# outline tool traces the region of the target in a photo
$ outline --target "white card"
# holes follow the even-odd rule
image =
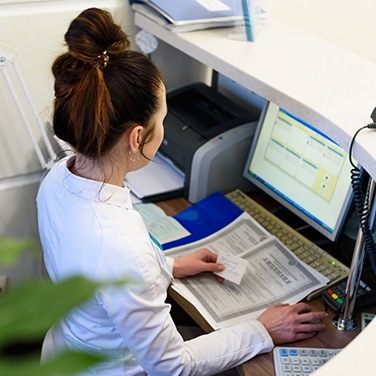
[[[247,267],[248,261],[240,257],[231,254],[225,253],[218,253],[217,263],[223,264],[226,268],[222,271],[213,273],[238,285],[240,284]]]

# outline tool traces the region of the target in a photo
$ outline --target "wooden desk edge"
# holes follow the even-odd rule
[[[168,291],[168,293],[173,299],[176,303],[180,305],[189,316],[207,333],[209,333],[213,331],[213,329],[200,313],[198,311],[194,305],[193,305],[183,297],[171,287],[170,287]]]

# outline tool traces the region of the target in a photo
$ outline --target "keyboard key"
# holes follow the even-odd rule
[[[275,376],[307,376],[309,375],[327,362],[340,351],[340,349],[318,348],[279,347],[275,347],[273,351],[273,355],[275,371]]]
[[[285,372],[291,372],[292,370],[291,366],[289,365],[282,365],[282,371]]]
[[[283,357],[288,357],[288,350],[284,348],[281,348],[280,351],[280,356]]]

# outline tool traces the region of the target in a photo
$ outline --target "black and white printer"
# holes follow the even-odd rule
[[[218,191],[224,193],[239,188],[247,191],[251,189],[250,184],[242,176],[243,169],[260,113],[256,109],[252,113],[210,87],[202,83],[197,83],[174,90],[167,94],[168,113],[164,121],[165,135],[159,152],[185,175],[183,194],[190,202],[194,203],[214,192]]]

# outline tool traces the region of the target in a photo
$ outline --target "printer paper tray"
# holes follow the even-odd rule
[[[147,166],[139,170],[128,173],[126,177],[125,182],[135,196],[140,199],[148,201],[154,201],[182,193],[184,184],[185,175],[169,160],[159,153],[157,153],[152,161],[149,162]]]

